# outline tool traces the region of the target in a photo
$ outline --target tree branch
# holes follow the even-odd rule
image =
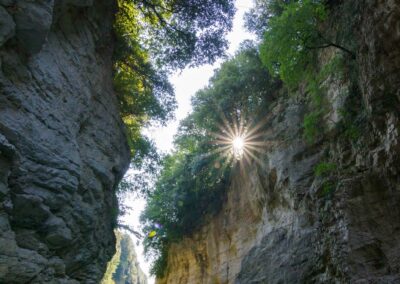
[[[306,48],[312,49],[321,48],[334,47],[339,49],[345,52],[350,55],[352,59],[356,59],[356,54],[352,51],[344,47],[326,39],[320,32],[318,32],[318,36],[325,42],[326,42],[326,44],[321,46],[309,47],[306,46]]]
[[[143,237],[140,233],[132,229],[130,226],[122,224],[118,224],[117,227],[121,229],[124,229],[135,235],[138,239],[142,239]]]

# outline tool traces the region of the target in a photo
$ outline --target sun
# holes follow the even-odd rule
[[[210,133],[216,139],[211,142],[217,147],[211,152],[219,154],[219,163],[214,165],[219,168],[229,165],[240,164],[242,166],[251,164],[253,160],[261,166],[264,162],[261,157],[265,153],[266,147],[271,146],[271,141],[266,141],[265,139],[267,132],[263,128],[266,122],[269,118],[268,116],[256,123],[242,118],[229,120],[221,113],[221,122],[223,123],[217,125],[219,131]]]
[[[232,148],[233,154],[236,160],[241,160],[244,154],[244,151],[246,146],[244,138],[241,136],[237,136],[233,138],[231,144],[232,142]]]

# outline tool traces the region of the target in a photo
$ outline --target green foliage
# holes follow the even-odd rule
[[[254,6],[250,10],[250,11],[246,13],[244,17],[245,23],[245,27],[250,31],[255,34],[261,39],[268,27],[270,19],[277,16],[280,16],[284,10],[286,5],[292,2],[295,2],[295,0],[253,0]]]
[[[142,126],[152,120],[163,122],[171,117],[172,112],[176,106],[173,89],[167,79],[166,73],[159,70],[155,70],[151,63],[149,52],[141,45],[140,37],[144,30],[142,23],[138,20],[139,13],[131,1],[118,0],[118,12],[115,19],[114,28],[116,39],[116,43],[114,55],[114,88],[118,97],[122,119],[127,127],[128,135],[128,141],[135,161],[138,162],[152,150],[152,144],[141,135],[140,130]]]
[[[314,142],[316,138],[323,134],[323,114],[328,112],[327,104],[325,96],[324,96],[326,92],[325,88],[327,80],[334,76],[335,78],[340,77],[343,69],[342,64],[342,56],[336,56],[326,64],[314,75],[308,74],[307,79],[306,91],[311,103],[310,104],[310,109],[309,113],[305,115],[303,123],[304,132],[304,136],[306,140],[310,143]]]
[[[170,0],[117,0],[118,8],[115,18],[114,27],[116,42],[114,53],[114,88],[118,98],[121,116],[126,126],[127,134],[132,157],[132,164],[137,173],[134,178],[124,180],[119,188],[122,192],[128,189],[140,189],[141,193],[146,192],[152,176],[156,173],[159,162],[159,157],[152,142],[141,134],[142,127],[151,123],[164,123],[173,116],[173,111],[176,107],[173,87],[168,80],[168,72],[177,68],[183,68],[188,64],[192,66],[204,63],[211,63],[224,53],[226,42],[224,35],[231,29],[234,10],[233,0],[184,0],[180,1]]]
[[[175,140],[175,151],[163,159],[161,172],[153,190],[149,193],[147,206],[141,218],[144,233],[147,237],[144,242],[148,256],[158,258],[153,267],[152,273],[158,276],[162,276],[166,264],[168,248],[171,243],[179,240],[184,236],[189,235],[202,225],[206,217],[217,213],[223,203],[230,181],[230,174],[232,167],[228,157],[221,154],[218,150],[220,146],[215,141],[214,133],[225,134],[220,130],[221,125],[242,122],[249,124],[265,113],[266,106],[274,96],[274,91],[278,86],[263,67],[256,49],[249,43],[245,43],[239,53],[233,58],[223,63],[220,69],[216,71],[210,82],[209,86],[198,92],[192,100],[193,112],[181,124]],[[151,236],[150,232],[156,232],[156,236]]]
[[[328,181],[324,181],[322,185],[322,196],[327,197],[331,196],[333,194],[335,187],[335,183],[333,181],[327,180]]]
[[[362,128],[361,121],[360,121],[362,117],[358,116],[359,117],[355,117],[355,114],[348,112],[344,110],[341,110],[340,113],[342,119],[338,127],[342,132],[343,136],[351,141],[356,141],[361,135],[361,126]]]
[[[145,32],[142,36],[142,41],[151,54],[158,67],[167,65],[173,68],[181,68],[189,64],[193,66],[206,63],[213,63],[224,51],[227,46],[225,35],[232,27],[232,19],[235,11],[233,0],[124,0],[133,3],[138,13],[137,17],[141,19]]]
[[[321,178],[322,180],[321,196],[328,197],[332,195],[335,188],[337,184],[337,176],[338,168],[336,164],[327,162],[321,162],[315,167],[314,172],[315,176]]]
[[[315,176],[321,179],[322,181],[320,195],[323,197],[331,197],[337,185],[337,181],[338,169],[337,165],[335,163],[325,162],[321,162],[315,167],[314,172]]]
[[[164,247],[162,251],[154,261],[150,270],[150,274],[156,276],[157,278],[161,278],[164,277],[165,271],[166,266],[167,268],[168,260],[168,252],[167,247]]]
[[[351,85],[350,89],[357,85],[356,67],[354,63],[355,54],[351,50],[356,48],[351,40],[356,21],[350,11],[357,11],[361,6],[354,1],[348,1],[344,3],[336,3],[332,13],[345,20],[336,21],[334,17],[327,18],[329,8],[331,8],[332,1],[316,0],[287,0],[283,1],[273,0],[255,0],[256,6],[247,14],[246,23],[248,29],[256,32],[262,40],[260,51],[262,61],[271,73],[280,77],[286,87],[294,93],[306,93],[309,103],[309,112],[304,118],[304,135],[307,141],[311,143],[318,137],[324,134],[323,114],[330,111],[329,104],[326,100],[326,88],[331,80],[342,80],[349,77]],[[317,57],[319,50],[330,47],[336,48],[339,52],[326,64],[321,64]],[[347,127],[345,135],[355,138],[357,134],[354,127]],[[334,26],[340,27],[340,33],[328,28]],[[342,44],[349,44],[351,49],[347,48]]]
[[[323,44],[318,28],[319,23],[325,19],[327,14],[325,7],[320,1],[306,0],[302,1],[297,1],[284,5],[283,10],[280,15],[269,18],[268,24],[260,50],[263,63],[267,66],[271,74],[279,75],[282,80],[286,83],[289,88],[297,87],[298,83],[304,80],[306,74],[312,72],[315,65],[315,47]]]
[[[326,87],[329,80],[342,80],[344,67],[343,56],[338,55],[334,57],[319,70],[316,74],[312,75],[311,74],[307,75],[307,82],[306,89],[307,95],[310,101],[310,109],[309,113],[305,115],[303,123],[304,133],[305,139],[310,143],[314,142],[316,138],[320,136],[324,133],[323,114],[329,112],[328,106],[329,104],[326,100]]]
[[[350,32],[346,32],[346,37],[341,37],[337,36],[332,41],[332,35],[324,35],[322,31],[323,24],[327,18],[327,9],[324,0],[305,0],[301,1],[266,1],[270,13],[261,12],[261,19],[267,17],[268,19],[265,24],[263,41],[260,48],[263,62],[268,68],[272,74],[278,75],[285,83],[290,88],[296,88],[300,82],[306,81],[318,72],[317,68],[317,50],[330,47],[334,47],[353,59],[355,58],[355,54],[349,49],[338,43],[344,38],[348,38]],[[249,23],[250,27],[258,28],[257,24]]]
[[[311,112],[305,115],[303,123],[304,133],[303,133],[306,140],[310,143],[314,141],[321,133],[322,115],[323,113],[320,111],[314,111],[316,112]]]
[[[322,162],[316,166],[314,171],[316,176],[319,177],[324,177],[328,176],[333,173],[332,172],[336,170],[337,168],[336,164],[332,163]]]

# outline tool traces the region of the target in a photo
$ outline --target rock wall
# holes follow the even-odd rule
[[[0,283],[99,283],[106,268],[106,264],[115,252],[115,237],[113,232],[117,211],[114,190],[129,164],[129,152],[112,87],[112,29],[114,1],[70,0],[1,0],[0,5],[0,220]]]
[[[266,150],[260,164],[254,163],[236,172],[223,210],[192,236],[172,246],[169,251],[167,271],[164,278],[156,280],[158,284],[199,283],[353,283],[400,283],[400,163],[399,131],[400,127],[400,6],[398,1],[363,0],[352,3],[359,4],[359,13],[350,15],[358,21],[356,37],[358,47],[356,60],[359,77],[360,95],[354,98],[349,95],[343,95],[349,87],[347,78],[342,81],[330,80],[327,96],[330,103],[330,110],[324,117],[326,133],[324,137],[310,144],[304,141],[302,127],[304,115],[307,111],[307,104],[292,97],[280,97],[268,111],[268,121],[266,127]],[[359,110],[353,122],[358,128],[359,134],[356,139],[347,137],[334,126],[344,122],[338,115],[347,105]],[[323,162],[336,165],[327,177],[316,176],[314,169]],[[328,58],[331,51],[326,50],[324,56]],[[341,3],[351,1],[335,1]]]
[[[100,284],[147,284],[147,278],[142,270],[138,261],[137,256],[133,242],[129,234],[116,231],[116,235],[117,239],[116,248],[116,253],[108,264],[106,273]]]

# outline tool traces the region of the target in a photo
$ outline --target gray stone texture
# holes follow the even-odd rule
[[[122,122],[118,112],[116,97],[112,89],[112,47],[111,34],[115,1],[37,1],[19,0],[15,1],[0,1],[0,13],[13,16],[0,16],[0,22],[8,24],[0,26],[0,283],[99,283],[108,263],[115,251],[115,237],[113,231],[115,224],[116,206],[115,188],[127,168],[129,161],[129,152]]]
[[[13,19],[6,9],[1,6],[0,7],[0,47],[9,39],[15,35],[15,24]]]
[[[400,283],[400,171],[399,116],[400,102],[400,3],[396,1],[384,1],[366,0],[357,2],[361,13],[352,15],[357,21],[357,65],[359,69],[359,81],[361,96],[355,106],[364,107],[364,113],[360,112],[358,117],[363,117],[366,124],[358,126],[361,133],[356,142],[351,142],[334,133],[312,145],[304,148],[294,141],[267,154],[269,164],[277,173],[277,181],[272,188],[267,186],[269,192],[274,193],[279,201],[277,207],[292,211],[296,218],[289,228],[281,226],[277,223],[247,255],[242,262],[242,268],[235,282],[239,284],[250,283]],[[337,165],[338,171],[333,176],[333,188],[331,194],[325,196],[320,178],[316,178],[312,171],[318,163],[326,160],[326,153],[329,153],[330,161]],[[280,132],[279,125],[275,123],[273,132]],[[286,138],[291,132],[281,131]],[[272,218],[276,209],[272,209],[269,217]],[[332,112],[336,111],[332,104]],[[292,121],[284,121],[285,125]],[[281,154],[275,159],[277,152]],[[355,103],[348,100],[347,104]]]

